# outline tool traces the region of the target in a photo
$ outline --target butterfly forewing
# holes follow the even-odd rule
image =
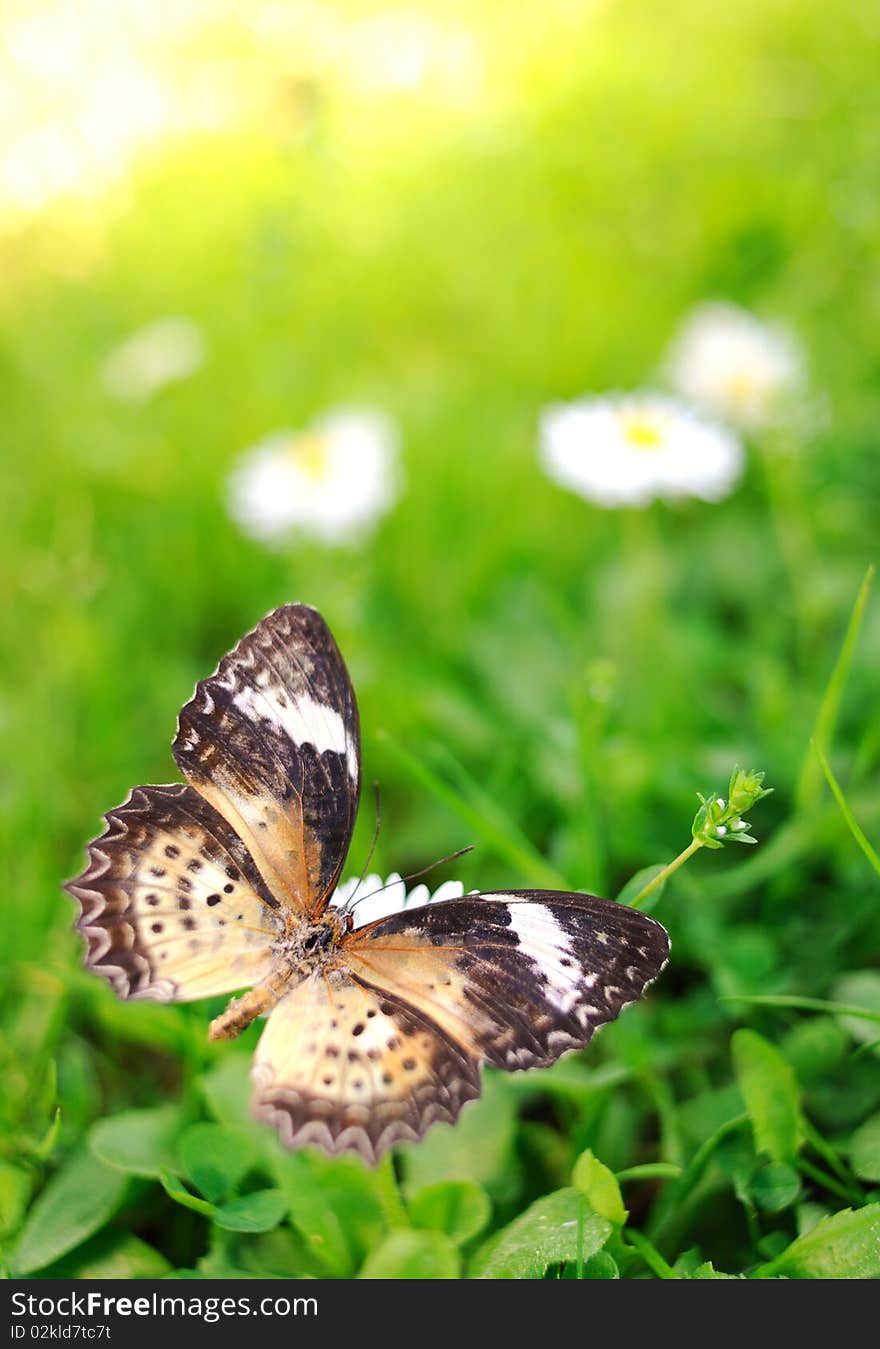
[[[124,804],[106,813],[107,831],[89,846],[89,867],[66,887],[79,902],[81,911],[77,927],[87,940],[87,966],[108,979],[120,997],[190,1000],[235,990],[260,981],[272,968],[272,945],[284,929],[277,900],[270,894],[242,842],[219,814],[190,786],[175,784],[135,788]]]
[[[625,1006],[638,999],[666,964],[670,944],[665,930],[651,918],[619,904],[588,895],[521,890],[477,895],[402,912],[356,932],[345,942],[346,963],[353,975],[392,992],[489,1064],[509,1070],[551,1064],[562,1052],[585,1045],[599,1026],[614,1019]]]
[[[464,1103],[480,1095],[478,1058],[431,1020],[391,992],[354,981],[338,971],[327,975],[315,974],[298,985],[274,1009],[256,1051],[253,1071],[255,1115],[276,1126],[283,1142],[290,1147],[314,1144],[329,1153],[356,1151],[372,1163],[395,1142],[418,1139],[434,1121],[454,1121]]]
[[[360,748],[356,699],[341,655],[322,617],[307,605],[291,604],[273,611],[222,660],[215,674],[199,683],[191,701],[182,708],[172,753],[185,776],[228,822],[245,843],[268,887],[284,904],[312,917],[323,907],[339,875],[351,837],[359,796]]]

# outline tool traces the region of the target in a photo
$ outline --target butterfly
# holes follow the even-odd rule
[[[419,1139],[435,1121],[454,1122],[465,1104],[479,1096],[482,1064],[509,1071],[547,1065],[589,1041],[594,1031],[640,997],[665,966],[670,944],[663,926],[639,911],[587,894],[532,890],[473,894],[400,912],[356,928],[350,910],[330,905],[349,846],[359,799],[361,764],[358,710],[348,672],[324,618],[307,604],[287,604],[271,612],[226,655],[181,711],[172,754],[187,783],[136,787],[123,804],[106,813],[106,831],[89,845],[89,865],[65,887],[80,904],[76,926],[87,942],[86,966],[109,982],[120,998],[186,1001],[245,990],[210,1024],[210,1038],[233,1038],[259,1016],[269,1016],[255,1052],[252,1074],[254,1114],[274,1126],[287,1147],[314,1145],[331,1154],[352,1150],[372,1164],[396,1142]]]

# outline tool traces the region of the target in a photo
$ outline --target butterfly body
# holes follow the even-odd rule
[[[263,982],[240,998],[233,999],[224,1012],[211,1023],[208,1036],[212,1039],[231,1039],[238,1035],[258,1017],[265,1015],[294,987],[312,974],[331,970],[339,964],[341,943],[345,930],[345,922],[335,913],[330,911],[325,918],[313,923],[294,922],[290,930],[273,946],[274,964]]]
[[[479,1092],[483,1064],[510,1071],[544,1065],[587,1043],[595,1031],[641,995],[666,964],[669,937],[654,919],[610,901],[575,892],[516,891],[464,896],[396,913],[357,928],[352,912],[331,903],[354,825],[360,782],[359,724],[354,694],[341,656],[321,616],[306,605],[284,605],[239,641],[181,711],[173,753],[188,782],[135,788],[125,803],[107,813],[107,830],[89,846],[89,866],[66,886],[78,901],[88,967],[108,980],[119,997],[182,1001],[248,989],[211,1023],[211,1038],[233,1038],[260,1016],[267,1016],[252,1070],[255,1115],[274,1125],[287,1146],[317,1145],[330,1153],[351,1150],[373,1163],[394,1142],[418,1139],[434,1121],[452,1121]]]

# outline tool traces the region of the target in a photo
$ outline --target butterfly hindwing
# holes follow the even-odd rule
[[[330,1154],[354,1150],[373,1163],[393,1143],[420,1138],[432,1122],[454,1120],[465,1103],[480,1094],[478,1059],[426,1017],[390,992],[354,981],[339,970],[306,978],[274,1008],[256,1051],[253,1070],[255,1116],[275,1126],[286,1147],[317,1145]]]
[[[65,887],[79,901],[81,912],[76,925],[87,941],[86,966],[107,978],[119,996],[167,1001],[190,1000],[239,989],[261,980],[273,964],[272,946],[284,930],[278,902],[270,893],[241,841],[222,818],[191,786],[177,784],[134,788],[127,801],[106,814],[107,831],[89,846],[89,866]]]
[[[243,839],[267,885],[281,902],[307,916],[320,912],[339,875],[348,848],[357,808],[360,776],[360,741],[355,697],[342,657],[322,617],[311,607],[291,603],[273,611],[222,660],[215,674],[199,683],[192,700],[183,707],[173,748],[175,760],[186,777]]]
[[[488,1064],[510,1070],[552,1064],[564,1051],[584,1046],[598,1027],[614,1019],[625,1006],[638,999],[665,966],[670,944],[665,930],[653,919],[617,903],[588,895],[535,891],[479,894],[399,913],[354,933],[345,942],[346,963],[352,974],[394,994]]]

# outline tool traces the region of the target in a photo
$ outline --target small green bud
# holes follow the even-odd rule
[[[772,789],[763,788],[764,773],[753,771],[745,771],[735,767],[731,776],[728,791],[728,803],[730,808],[735,814],[740,816],[749,810],[751,806],[771,793]]]
[[[698,793],[701,805],[694,819],[692,830],[693,838],[703,846],[714,849],[722,848],[725,842],[753,844],[758,841],[748,833],[749,823],[742,819],[742,814],[758,801],[770,794],[771,790],[761,787],[765,774],[753,771],[749,772],[736,768],[731,775],[727,798],[716,796],[705,798]]]

